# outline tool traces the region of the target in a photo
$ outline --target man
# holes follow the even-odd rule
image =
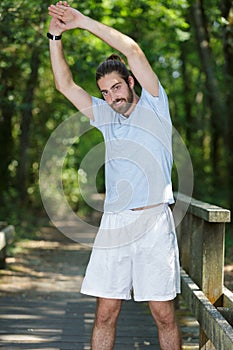
[[[181,350],[181,343],[179,330],[176,322],[173,301],[179,291],[179,261],[176,237],[172,215],[168,205],[174,202],[171,186],[171,168],[172,164],[171,145],[171,124],[166,94],[143,52],[134,40],[114,29],[96,21],[72,8],[65,2],[61,1],[49,7],[49,13],[52,17],[48,34],[52,66],[56,87],[78,109],[90,119],[92,125],[98,128],[103,134],[106,147],[106,196],[103,216],[83,283],[81,292],[97,297],[97,308],[91,343],[92,350],[113,350],[117,320],[123,299],[130,299],[132,290],[136,301],[148,301],[151,312],[158,328],[160,347],[164,350]],[[112,55],[97,68],[96,77],[97,85],[104,99],[93,98],[87,92],[74,82],[63,53],[61,38],[63,31],[78,28],[89,31],[125,56],[134,77],[129,72],[117,55]],[[141,96],[137,95],[134,88],[136,78],[142,89]]]

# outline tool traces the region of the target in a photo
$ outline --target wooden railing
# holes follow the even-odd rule
[[[5,222],[1,222],[0,220],[0,268],[4,268],[5,266],[5,261],[7,253],[7,247],[8,247],[11,242],[12,244],[15,234],[15,229],[13,225],[9,225]]]
[[[233,293],[223,285],[224,277],[225,223],[230,222],[230,211],[210,204],[201,202],[183,195],[179,194],[174,209],[175,222],[177,218],[183,218],[177,226],[177,233],[180,252],[182,296],[186,302],[190,310],[200,324],[200,344],[199,349],[204,350],[233,350],[233,330],[232,326],[233,304]]]

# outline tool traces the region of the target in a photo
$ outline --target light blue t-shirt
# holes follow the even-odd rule
[[[143,89],[139,100],[130,116],[127,118],[113,110],[104,100],[92,96],[94,116],[94,120],[90,123],[102,132],[105,143],[105,178],[106,194],[104,207],[104,211],[115,212],[162,203],[168,203],[170,204],[174,202],[171,182],[172,154],[172,126],[170,116],[167,96],[161,84],[159,84],[159,97],[153,97],[150,93]]]

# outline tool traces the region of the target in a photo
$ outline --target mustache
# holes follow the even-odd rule
[[[116,105],[115,104],[122,101],[126,102],[128,101],[124,98],[117,98],[119,99],[115,99],[112,103],[112,105]]]

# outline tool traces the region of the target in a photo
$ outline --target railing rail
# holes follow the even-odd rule
[[[233,294],[224,285],[224,262],[225,240],[225,223],[230,222],[230,211],[217,206],[202,202],[186,196],[179,194],[176,205],[176,214],[184,219],[177,225],[177,233],[180,252],[182,289],[182,295],[191,311],[198,321],[200,325],[200,350],[233,350],[233,331],[231,322],[233,310]],[[182,213],[185,209],[186,213]]]

